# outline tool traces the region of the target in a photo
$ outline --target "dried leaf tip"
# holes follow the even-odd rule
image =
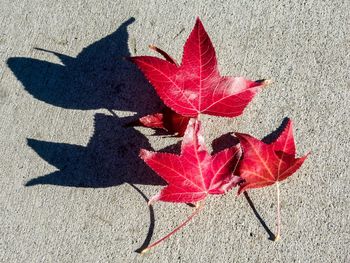
[[[154,45],[150,44],[148,45],[149,49],[156,51],[157,51],[157,47]]]
[[[276,235],[274,240],[275,242],[280,240],[280,235]]]
[[[259,83],[262,87],[265,87],[271,84],[272,82],[273,84],[273,80],[269,79],[258,79],[260,80],[256,80],[255,83]]]
[[[148,248],[146,248],[142,250],[140,254],[143,255],[147,253],[150,249]]]
[[[269,79],[265,80],[264,84],[265,86],[269,85],[273,83],[273,80],[272,79]]]

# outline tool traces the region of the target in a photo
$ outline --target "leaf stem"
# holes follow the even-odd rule
[[[196,215],[204,208],[204,203],[203,203],[196,207],[196,208],[190,216],[182,223],[178,226],[172,231],[168,234],[157,241],[153,243],[147,247],[143,250],[142,249],[141,254],[143,254],[147,252],[152,248],[156,246],[160,243],[168,238],[179,230],[183,227]]]
[[[171,56],[161,49],[153,45],[149,45],[149,48],[159,53],[160,54],[169,62],[176,65],[176,66],[180,66],[178,64]]]
[[[281,221],[280,204],[280,193],[279,182],[276,182],[277,198],[277,210],[276,227],[276,231],[275,240],[273,241],[278,241],[280,239],[281,225]]]

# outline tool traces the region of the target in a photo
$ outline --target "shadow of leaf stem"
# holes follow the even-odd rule
[[[246,199],[254,214],[258,220],[269,236],[268,239],[272,241],[276,240],[275,239],[275,235],[274,234],[269,228],[256,209],[251,199],[246,191],[243,193]]]

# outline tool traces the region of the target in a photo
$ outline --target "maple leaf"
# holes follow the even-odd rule
[[[166,131],[170,134],[177,134],[177,136],[181,137],[183,136],[189,121],[190,117],[183,116],[175,112],[166,106],[162,111],[157,113],[144,116],[140,118],[136,121],[129,123],[128,127],[129,126],[142,126],[150,128],[158,129],[162,129]]]
[[[241,149],[239,144],[223,150],[213,155],[209,154],[204,143],[204,139],[201,133],[201,128],[200,121],[196,119],[190,119],[181,146],[181,154],[177,155],[168,153],[153,152],[143,149],[140,152],[140,157],[160,176],[169,184],[162,189],[160,193],[150,198],[149,205],[158,200],[166,202],[191,203],[196,203],[204,199],[210,194],[223,194],[241,182],[241,178],[233,174],[241,157]],[[204,206],[199,205],[191,215],[186,220],[167,235],[145,248],[141,253],[144,253],[169,237],[187,224]]]
[[[249,135],[240,133],[234,133],[240,141],[243,152],[243,156],[238,168],[238,175],[245,181],[240,186],[238,193],[239,194],[249,189],[256,188],[260,188],[277,183],[277,234],[275,240],[278,240],[280,236],[280,195],[278,182],[285,180],[299,169],[309,154],[307,154],[302,157],[298,158],[295,157],[296,151],[293,133],[292,122],[289,118],[284,130],[276,140],[268,144]]]
[[[224,194],[239,182],[240,178],[233,175],[235,169],[241,156],[241,150],[239,145],[233,146],[211,156],[208,152],[205,145],[200,130],[200,122],[192,118],[189,123],[182,142],[180,155],[167,153],[153,152],[142,149],[139,156],[160,176],[169,184],[160,193],[150,199],[151,203],[158,200],[170,202],[193,203],[205,199],[208,194]]]
[[[216,56],[214,47],[199,18],[197,18],[195,26],[186,42],[184,46],[183,58],[180,66],[172,57],[162,50],[153,46],[150,47],[161,54],[166,60],[149,56],[141,56],[131,57],[130,60],[138,66],[153,86],[164,103],[179,114],[184,116],[195,117],[200,113],[219,116],[232,117],[240,115],[254,96],[261,88],[270,82],[265,80],[253,81],[240,77],[224,77],[220,75],[218,68]]]
[[[235,133],[239,140],[243,149],[243,156],[238,169],[238,173],[244,180],[239,189],[239,193],[251,188],[259,188],[274,184],[276,182],[284,180],[290,176],[300,168],[307,156],[307,155],[300,158],[295,158],[296,151],[292,128],[292,121],[288,120],[286,127],[278,138],[274,142],[267,144],[249,135],[240,133]]]

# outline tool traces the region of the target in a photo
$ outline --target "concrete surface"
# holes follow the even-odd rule
[[[1,59],[0,86],[0,172],[0,262],[350,262],[349,142],[350,64],[350,1],[345,1],[145,1],[58,1],[0,0],[0,55]],[[205,117],[206,137],[208,144],[219,135],[232,131],[248,132],[261,138],[278,127],[286,116],[295,121],[295,135],[300,155],[312,150],[312,154],[299,171],[281,186],[282,212],[282,241],[276,242],[268,241],[268,235],[243,196],[236,198],[234,190],[225,196],[208,198],[206,209],[185,228],[147,255],[141,257],[135,250],[167,233],[191,213],[189,206],[159,203],[149,210],[145,200],[160,190],[162,182],[137,158],[138,147],[173,150],[177,139],[152,136],[153,130],[122,127],[136,114],[141,115],[156,110],[160,104],[150,86],[134,67],[121,59],[125,56],[149,54],[148,44],[156,44],[180,59],[184,42],[193,26],[197,15],[201,17],[216,47],[222,74],[247,76],[253,79],[271,78],[276,82],[256,97],[242,116],[233,120]],[[250,191],[250,196],[259,214],[269,228],[274,231],[275,209],[275,187]]]

